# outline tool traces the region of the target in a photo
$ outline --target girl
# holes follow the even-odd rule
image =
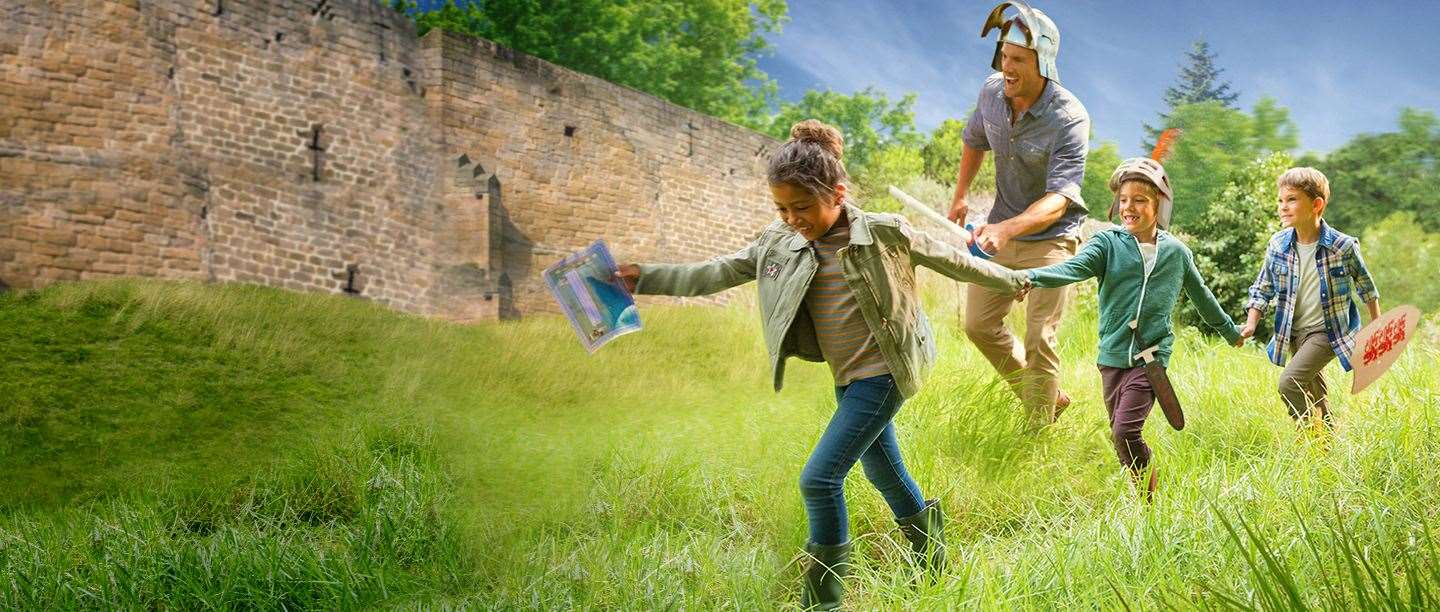
[[[810,542],[805,548],[813,559],[805,573],[802,606],[833,610],[839,606],[851,548],[842,484],[857,459],[869,480],[879,489],[912,547],[912,559],[932,573],[944,563],[942,513],[937,500],[926,501],[902,461],[892,418],[904,400],[918,392],[935,359],[934,338],[916,295],[914,265],[923,265],[957,280],[981,283],[993,289],[1019,293],[1026,288],[1025,275],[979,259],[913,230],[899,216],[864,212],[848,200],[841,133],[832,127],[810,119],[792,126],[791,137],[769,159],[767,177],[779,218],[740,252],[699,264],[624,264],[616,274],[636,293],[689,296],[710,294],[756,279],[763,328],[777,392],[781,387],[786,357],[827,362],[834,377],[838,407],[801,473],[800,486],[809,521]]]
[[[1147,353],[1164,366],[1168,361],[1172,346],[1171,313],[1182,289],[1206,323],[1235,345],[1240,333],[1201,278],[1187,246],[1167,231],[1172,207],[1172,188],[1163,167],[1153,159],[1142,157],[1124,160],[1111,176],[1108,186],[1115,195],[1109,215],[1112,221],[1118,213],[1123,227],[1103,230],[1091,238],[1077,255],[1064,263],[1028,270],[1029,279],[1038,287],[1059,287],[1093,277],[1099,277],[1099,347],[1098,362],[1114,447],[1122,465],[1129,468],[1137,488],[1150,465],[1151,453],[1140,434],[1156,396],[1142,362]],[[1150,468],[1142,496],[1152,500],[1158,479],[1156,471]]]

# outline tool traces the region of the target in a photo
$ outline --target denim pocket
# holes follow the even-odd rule
[[[1016,153],[1027,166],[1037,167],[1044,164],[1048,157],[1046,148],[1034,143],[1024,142],[1020,142],[1016,147]]]

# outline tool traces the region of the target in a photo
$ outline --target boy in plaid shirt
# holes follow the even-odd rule
[[[1331,423],[1322,368],[1335,357],[1346,371],[1351,370],[1350,360],[1360,322],[1355,300],[1364,302],[1372,320],[1380,315],[1377,290],[1360,253],[1358,240],[1331,228],[1322,218],[1330,193],[1327,177],[1313,167],[1290,168],[1278,178],[1278,213],[1285,228],[1273,235],[1268,246],[1265,261],[1249,291],[1248,314],[1241,341],[1253,335],[1259,318],[1273,299],[1276,303],[1274,337],[1266,349],[1272,362],[1284,368],[1277,388],[1293,419],[1302,422],[1310,419],[1312,406],[1328,427]]]

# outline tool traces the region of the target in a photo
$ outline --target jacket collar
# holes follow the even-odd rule
[[[1320,224],[1318,243],[1327,249],[1333,249],[1336,241],[1339,235],[1337,231],[1332,229],[1322,218]],[[1283,250],[1288,251],[1293,248],[1298,239],[1296,230],[1289,227],[1283,239]]]
[[[1163,242],[1174,240],[1174,236],[1164,229],[1157,228],[1156,233],[1156,247]],[[1117,225],[1113,229],[1121,234],[1125,238],[1134,243],[1139,244],[1138,239],[1126,229]]]
[[[866,220],[864,211],[846,201],[844,205],[844,213],[850,223],[850,234],[849,245],[868,245],[873,243],[873,237]],[[806,248],[812,243],[796,231],[787,240],[786,246],[789,250],[798,251]]]

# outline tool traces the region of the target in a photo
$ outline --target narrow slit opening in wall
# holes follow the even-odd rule
[[[576,126],[570,126],[568,125],[564,127],[564,135],[567,137],[573,137],[577,130]]]
[[[284,37],[284,32],[277,31],[274,38],[275,42],[282,42]]]
[[[310,150],[312,158],[312,181],[319,182],[322,178],[324,160],[323,155],[327,149],[322,145],[323,125],[319,124],[314,124],[311,129],[310,138],[306,148]]]
[[[390,28],[387,24],[380,22],[372,22],[373,25],[377,27],[377,38],[379,53],[379,61],[383,63],[387,61],[386,49],[387,39],[387,35]]]
[[[343,292],[350,295],[359,295],[361,290],[356,287],[356,281],[358,273],[358,265],[353,264],[346,266],[346,281],[345,285],[342,289]]]
[[[224,11],[224,0],[215,0],[215,7],[213,13],[214,16],[219,16],[223,15]]]

